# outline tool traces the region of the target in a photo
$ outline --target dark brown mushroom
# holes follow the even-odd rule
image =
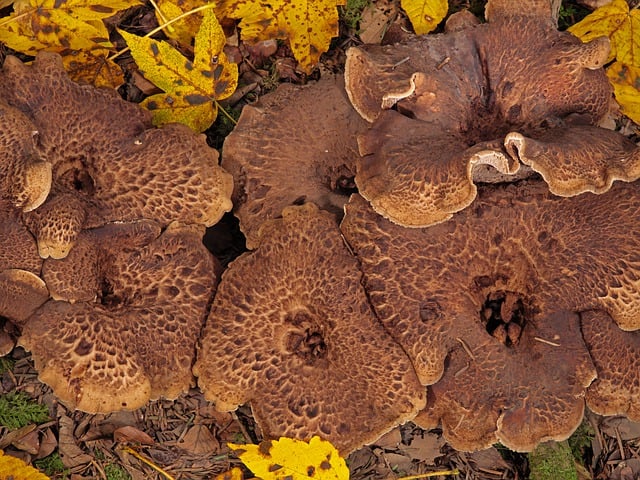
[[[257,231],[263,221],[279,217],[284,207],[305,202],[314,202],[321,208],[340,215],[349,195],[354,189],[355,161],[358,156],[356,136],[366,128],[366,124],[351,107],[344,91],[342,78],[329,76],[316,83],[301,87],[288,84],[281,85],[275,92],[261,97],[258,103],[244,108],[237,125],[224,142],[222,166],[233,174],[236,183],[234,193],[234,212],[240,220],[241,228],[247,239],[247,246],[251,249],[257,245]]]
[[[347,92],[356,110],[374,125],[359,140],[361,158],[358,162],[355,180],[360,192],[380,214],[399,224],[416,227],[437,223],[470,204],[476,193],[465,149],[491,146],[496,150],[490,156],[503,159],[507,153],[499,143],[508,133],[510,143],[519,135],[539,137],[541,132],[563,126],[569,136],[581,137],[589,127],[567,128],[579,124],[594,124],[607,112],[611,96],[611,88],[601,67],[607,61],[609,42],[604,37],[585,44],[567,32],[557,31],[550,1],[535,1],[524,10],[518,3],[493,0],[487,4],[489,24],[453,29],[449,33],[412,38],[400,44],[384,46],[368,45],[348,50],[345,75]],[[552,186],[562,182],[610,185],[610,179],[634,180],[634,175],[619,175],[625,161],[613,156],[605,158],[608,152],[588,145],[586,136],[564,149],[556,148],[555,156],[530,163],[532,167],[546,165],[543,174]],[[516,173],[518,156],[508,161],[502,160],[500,173]],[[581,167],[555,169],[554,162],[568,163],[578,155]],[[610,132],[611,142],[624,142],[618,134]],[[415,223],[407,223],[409,211],[414,212]],[[393,106],[398,112],[393,114],[384,111]]]
[[[165,226],[174,221],[211,226],[231,207],[232,178],[218,166],[218,153],[206,145],[205,136],[195,134],[183,125],[174,124],[160,129],[151,127],[149,114],[137,105],[124,101],[113,91],[75,84],[66,76],[59,55],[42,52],[30,66],[13,57],[8,57],[0,74],[0,96],[10,106],[23,112],[38,129],[37,151],[53,165],[54,196],[43,205],[40,213],[25,217],[38,237],[41,254],[62,257],[67,254],[81,228],[90,228],[116,221],[133,221],[145,218],[152,219]]]
[[[333,216],[311,204],[284,208],[281,219],[265,222],[259,231],[259,247],[234,261],[223,275],[202,339],[194,371],[207,399],[213,401],[220,411],[230,411],[247,402],[251,404],[254,416],[264,435],[269,438],[283,436],[305,439],[318,435],[330,441],[344,454],[374,440],[394,426],[412,418],[425,403],[425,394],[405,353],[387,334],[371,309],[361,284],[361,275],[357,263],[345,246]]]
[[[217,269],[215,260],[202,244],[203,226],[171,223],[158,238],[143,246],[126,248],[99,269],[102,276],[97,283],[101,286],[97,302],[78,301],[74,304],[51,300],[38,309],[24,324],[19,343],[32,353],[40,380],[49,385],[57,397],[71,407],[91,413],[138,408],[151,399],[164,398],[173,399],[193,385],[191,367],[195,354],[195,344],[201,330],[216,283],[215,273]],[[109,225],[102,233],[102,240],[107,241],[108,233],[114,234],[111,239],[126,242],[122,230]],[[148,234],[140,235],[140,227],[125,227],[135,238],[134,244]],[[79,262],[79,269],[88,265],[80,256],[73,255],[63,261]]]
[[[525,183],[482,189],[475,203],[446,222],[424,229],[405,229],[376,215],[363,199],[355,195],[347,206],[341,229],[359,259],[365,275],[365,287],[381,321],[412,359],[420,379],[433,393],[425,414],[433,424],[441,420],[445,434],[455,448],[471,450],[485,447],[498,439],[513,450],[529,450],[542,440],[566,438],[580,422],[586,389],[595,377],[595,369],[580,333],[578,312],[591,309],[605,310],[622,329],[640,329],[637,256],[640,246],[640,238],[631,234],[640,218],[640,183],[615,184],[610,191],[599,196],[588,193],[572,198],[553,197],[543,182]]]

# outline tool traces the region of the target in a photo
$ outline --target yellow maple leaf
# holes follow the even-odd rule
[[[49,480],[49,477],[40,472],[36,469],[28,465],[20,459],[8,455],[4,455],[4,451],[0,450],[0,480]]]
[[[235,467],[230,470],[217,475],[214,480],[243,480],[243,474],[241,469],[237,467]]]
[[[78,82],[90,84],[98,87],[102,86],[116,88],[124,83],[124,76],[121,68],[114,62],[108,58],[108,51],[93,51],[92,52],[80,51],[62,52],[62,59],[64,67],[71,79]]]
[[[401,0],[401,5],[409,18],[416,34],[426,34],[434,30],[445,17],[448,10],[448,0]]]
[[[107,29],[102,20],[113,15],[120,10],[128,8],[139,3],[137,0],[114,0],[106,3],[102,0],[20,0],[15,2],[12,14],[0,23],[0,40],[11,48],[32,55],[41,50],[57,51],[57,49],[81,50],[108,49],[112,47]]]
[[[635,122],[640,124],[640,68],[632,66],[625,65],[620,62],[616,62],[607,69],[607,75],[614,88],[614,93],[616,100],[621,107],[621,111]]]
[[[197,32],[202,20],[202,12],[197,12],[173,23],[170,28],[165,28],[164,31],[166,35],[184,46],[190,46]],[[156,17],[160,25],[196,8],[202,5],[202,0],[156,0],[159,11],[156,11]]]
[[[331,39],[338,35],[338,6],[346,4],[346,0],[223,0],[216,6],[218,13],[227,18],[241,19],[240,26],[242,38],[248,42],[255,42],[277,38],[288,40],[295,57],[304,72],[310,73],[319,60],[321,54],[328,50]]]
[[[258,445],[247,445],[227,444],[230,448],[234,450],[242,462],[253,472],[255,476],[263,480],[307,480],[311,478],[315,480],[349,480],[349,471],[344,460],[333,445],[317,436],[313,436],[308,443],[303,441],[282,437],[278,440],[271,441],[267,440]]]
[[[237,65],[230,63],[222,50],[226,40],[224,33],[212,9],[206,9],[195,39],[193,60],[188,59],[166,42],[138,36],[121,31],[142,74],[164,92],[147,98],[141,103],[152,112],[154,125],[177,122],[185,124],[199,132],[206,130],[214,121],[218,112],[218,101],[230,96],[237,88],[238,70]]]
[[[587,42],[602,36],[609,36],[611,43],[611,49],[609,61],[615,58],[625,64],[640,67],[640,12],[636,9],[630,10],[626,0],[614,0],[610,3],[597,9],[582,20],[567,30],[585,42]]]

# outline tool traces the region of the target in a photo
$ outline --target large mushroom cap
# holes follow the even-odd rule
[[[253,248],[258,244],[257,231],[262,221],[279,217],[284,207],[308,201],[316,204],[321,208],[341,215],[343,206],[354,187],[355,161],[358,156],[356,137],[367,125],[351,107],[344,92],[342,78],[329,76],[316,83],[301,87],[283,84],[273,93],[261,97],[257,104],[245,107],[234,130],[225,140],[222,165],[234,176],[236,184],[234,195],[234,212],[238,217],[249,248]]]
[[[569,198],[553,197],[542,182],[483,189],[473,206],[444,223],[426,229],[405,229],[376,215],[359,195],[351,198],[341,230],[360,260],[365,276],[365,287],[380,319],[412,359],[423,384],[434,384],[430,410],[436,421],[442,420],[446,436],[463,449],[480,449],[498,439],[514,450],[527,450],[543,439],[567,437],[579,422],[585,390],[596,374],[579,330],[577,312],[596,308],[606,311],[622,329],[640,329],[637,259],[640,239],[630,233],[640,219],[640,184],[618,184],[601,196],[590,194]],[[519,431],[532,433],[528,439]]]
[[[366,45],[348,50],[345,71],[346,89],[355,109],[373,125],[359,140],[361,158],[355,180],[360,192],[382,216],[404,226],[424,226],[440,222],[469,205],[475,196],[476,188],[468,171],[470,155],[464,153],[467,148],[493,144],[494,151],[487,157],[503,175],[518,172],[518,155],[506,160],[506,152],[494,143],[508,134],[539,137],[540,132],[570,123],[595,124],[607,111],[611,96],[611,88],[602,68],[609,53],[609,41],[603,38],[584,44],[570,34],[556,30],[551,2],[539,0],[523,8],[519,3],[496,0],[488,3],[489,23],[457,29],[449,33],[412,38],[400,44],[386,46]],[[589,136],[558,148],[551,157],[537,160],[531,167],[538,166],[554,189],[559,182],[581,184],[581,191],[602,191],[610,187],[611,179],[634,179],[632,175],[620,175],[624,161],[616,156],[603,160],[606,153],[588,144]],[[582,137],[586,129],[566,129],[567,135]],[[555,162],[576,162],[579,156],[579,165],[562,165],[555,171]],[[397,112],[384,112],[395,105]],[[590,188],[595,182],[605,186]],[[603,164],[610,170],[601,171]]]
[[[356,260],[349,254],[332,216],[311,204],[285,208],[281,219],[266,222],[261,228],[258,248],[234,261],[223,275],[203,336],[194,371],[206,398],[216,403],[217,409],[230,410],[250,401],[255,418],[267,438],[284,436],[307,439],[317,434],[330,441],[344,454],[376,439],[392,427],[412,418],[425,403],[425,394],[405,353],[386,333],[372,312],[361,284],[361,277]]]
[[[205,136],[198,135],[181,125],[172,125],[159,129],[151,127],[148,113],[135,104],[123,101],[115,92],[76,84],[66,76],[59,55],[42,52],[31,65],[25,65],[15,58],[8,57],[0,74],[0,96],[11,106],[23,112],[33,122],[38,132],[38,150],[53,164],[53,181],[56,193],[29,222],[38,237],[41,255],[60,258],[67,254],[81,229],[94,227],[117,221],[133,221],[145,218],[156,220],[164,227],[173,221],[211,226],[232,207],[230,198],[234,180],[218,166],[218,153],[206,144]]]
[[[101,268],[99,301],[70,303],[51,300],[38,309],[25,324],[19,341],[26,349],[31,351],[41,380],[51,386],[58,397],[72,407],[91,413],[138,408],[151,399],[162,397],[173,399],[192,385],[191,367],[195,353],[195,343],[202,327],[209,302],[216,284],[214,260],[201,242],[204,228],[173,223],[154,241],[138,248],[126,248]],[[115,239],[123,242],[122,230],[114,229]],[[79,256],[71,256],[63,261],[76,262]],[[86,265],[80,257],[78,268]],[[134,227],[132,233],[134,237],[140,232]]]
[[[41,305],[50,297],[45,283],[36,275],[30,271],[18,269],[7,269],[0,272],[0,316],[5,317],[16,323],[25,321]]]

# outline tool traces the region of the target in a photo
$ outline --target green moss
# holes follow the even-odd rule
[[[22,392],[11,392],[4,395],[0,395],[0,425],[4,426],[10,429],[17,429],[33,423],[43,423],[49,420],[49,413],[47,407],[38,403]]]
[[[567,441],[562,442],[549,442],[543,443],[537,446],[534,451],[529,454],[530,476],[530,480],[578,480],[577,471],[571,449]]]
[[[346,5],[340,9],[340,17],[349,30],[357,31],[359,23],[362,17],[363,10],[371,4],[373,0],[347,0]]]
[[[104,467],[105,477],[109,480],[131,480],[131,476],[129,474],[124,468],[119,466],[115,464],[109,464]]]
[[[1,358],[0,359],[0,374],[4,374],[4,373],[12,370],[15,364],[15,360],[8,358],[3,357]]]
[[[56,452],[48,456],[33,462],[34,466],[43,472],[52,479],[67,480],[70,472],[65,466],[61,459],[59,454]]]

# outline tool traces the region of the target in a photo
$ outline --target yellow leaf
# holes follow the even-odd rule
[[[0,480],[49,480],[49,477],[43,474],[36,469],[28,465],[20,459],[6,455],[0,449]]]
[[[185,46],[190,47],[202,20],[202,12],[196,12],[172,24],[172,29],[164,29],[165,34],[170,38]],[[201,5],[203,1],[193,0],[179,0],[175,1],[169,0],[160,0],[156,2],[160,11],[167,22]],[[156,12],[156,18],[160,24],[164,23],[158,12]]]
[[[124,76],[121,68],[114,62],[108,59],[108,50],[101,51],[94,51],[90,52],[82,51],[62,52],[62,58],[63,64],[71,79],[80,83],[90,84],[99,87],[105,87],[116,88],[124,83]]]
[[[106,3],[102,0],[22,0],[14,3],[14,11],[7,19],[3,19],[0,29],[0,40],[12,48],[24,53],[33,54],[39,50],[58,51],[62,49],[79,50],[91,50],[97,48],[112,48],[108,33],[102,19],[113,15],[118,11],[139,4],[137,0],[116,0]]]
[[[611,51],[609,61],[614,58],[625,64],[640,67],[640,12],[636,8],[630,11],[626,0],[613,0],[611,3],[597,9],[582,20],[568,29],[573,34],[580,38],[584,43],[602,36],[608,36],[611,41]]]
[[[620,62],[616,62],[607,69],[607,75],[614,88],[614,94],[617,101],[621,108],[621,111],[635,122],[640,124],[640,68],[632,66],[625,65]]]
[[[319,60],[321,54],[327,51],[332,38],[338,35],[338,6],[346,4],[346,0],[222,0],[217,7],[218,12],[228,18],[241,19],[240,26],[242,37],[246,42],[254,42],[276,38],[288,40],[295,57],[303,71],[309,74]]]
[[[350,474],[345,462],[331,443],[314,435],[308,443],[298,440],[283,437],[276,441],[265,440],[259,445],[245,445],[227,444],[230,448],[234,450],[242,462],[253,472],[255,476],[263,480],[306,480],[312,478],[316,480],[348,480]]]
[[[225,41],[224,33],[216,18],[212,9],[207,9],[195,39],[194,61],[188,59],[166,42],[133,35],[126,32],[121,32],[141,72],[150,81],[166,93],[147,98],[143,104],[152,112],[154,125],[176,122],[184,123],[196,131],[203,131],[213,123],[217,114],[217,102],[231,95],[237,87],[238,71],[237,65],[230,63],[222,51]]]
[[[0,0],[0,9],[3,8],[4,8],[12,4],[14,0]]]
[[[215,477],[215,480],[243,480],[243,476],[241,468],[235,467],[234,468],[226,472],[220,474]]]
[[[434,30],[445,17],[448,10],[448,0],[401,0],[401,5],[408,16],[412,24],[416,34],[426,34]]]

